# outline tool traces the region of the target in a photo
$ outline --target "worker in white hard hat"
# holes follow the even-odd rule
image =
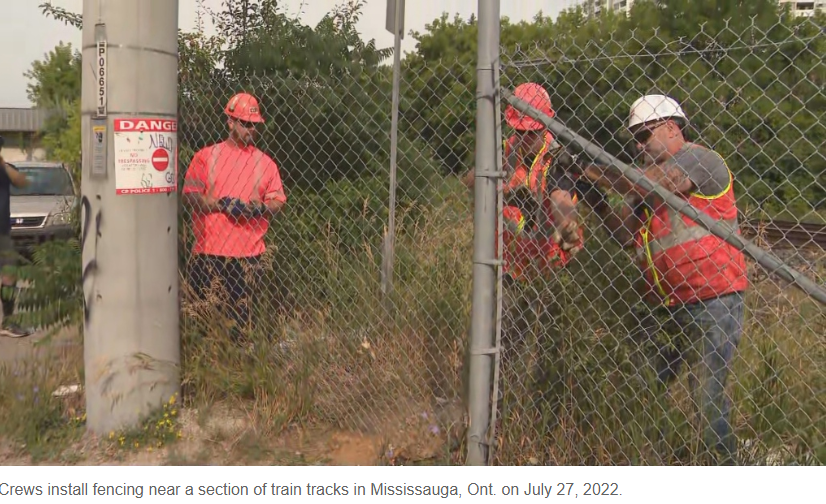
[[[619,213],[606,204],[596,209],[614,239],[624,247],[633,248],[636,261],[645,279],[644,308],[635,321],[644,363],[651,365],[659,383],[665,386],[678,375],[682,364],[700,360],[688,376],[699,395],[698,407],[704,418],[706,431],[705,440],[729,464],[735,460],[735,442],[729,420],[730,403],[725,394],[726,381],[734,353],[741,338],[744,314],[744,293],[749,283],[743,253],[667,205],[662,200],[614,170],[590,166],[584,172],[584,176],[601,186],[625,196],[625,204]],[[687,115],[677,101],[667,95],[651,94],[637,99],[631,107],[628,124],[645,176],[681,198],[713,219],[730,225],[733,232],[738,233],[737,210],[734,192],[733,175],[720,155],[707,147],[686,140],[684,132],[689,123]],[[669,335],[669,342],[656,342],[658,334]]]

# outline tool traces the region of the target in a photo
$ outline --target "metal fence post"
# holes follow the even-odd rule
[[[98,433],[136,426],[140,419],[180,390],[179,364],[180,354],[178,280],[177,172],[177,52],[178,0],[83,0],[83,65],[82,108],[83,171],[81,188],[83,212],[82,231],[82,261],[86,319],[84,329],[85,385],[88,428]]]
[[[390,156],[388,227],[384,245],[382,289],[386,297],[392,293],[393,279],[395,236],[396,190],[398,128],[398,119],[400,95],[400,77],[401,41],[403,37],[404,15],[404,0],[388,0],[387,15],[387,29],[394,34],[394,51],[392,97]]]
[[[494,336],[494,297],[497,273],[497,261],[495,251],[496,211],[497,207],[497,180],[500,175],[496,133],[496,125],[499,114],[495,97],[499,87],[494,65],[498,65],[499,37],[499,0],[478,0],[477,93],[475,171],[473,278],[471,335],[470,350],[470,385],[469,396],[470,426],[468,432],[468,465],[484,465],[487,457],[487,439],[490,417],[491,368],[497,349],[493,348]]]

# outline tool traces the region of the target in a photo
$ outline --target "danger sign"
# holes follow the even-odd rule
[[[146,118],[114,119],[114,135],[116,194],[149,194],[173,192],[177,190],[177,121],[168,119]]]

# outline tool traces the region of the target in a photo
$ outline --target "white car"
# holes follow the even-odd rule
[[[78,202],[71,173],[64,164],[57,162],[26,161],[9,163],[27,176],[30,183],[26,188],[10,187],[11,236],[19,252],[27,253],[33,245],[54,239],[67,239],[74,234],[70,213]]]

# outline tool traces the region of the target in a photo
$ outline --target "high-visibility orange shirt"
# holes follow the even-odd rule
[[[239,198],[247,203],[254,194],[263,202],[276,201],[287,202],[278,167],[272,159],[254,146],[238,147],[233,142],[225,141],[204,148],[196,153],[186,173],[183,192],[206,194],[208,190],[217,199],[224,197]],[[266,217],[249,218],[245,217],[236,218],[219,212],[205,214],[196,210],[192,217],[193,230],[195,238],[193,253],[233,257],[248,257],[260,255],[265,251],[264,237],[269,227],[269,223]]]

